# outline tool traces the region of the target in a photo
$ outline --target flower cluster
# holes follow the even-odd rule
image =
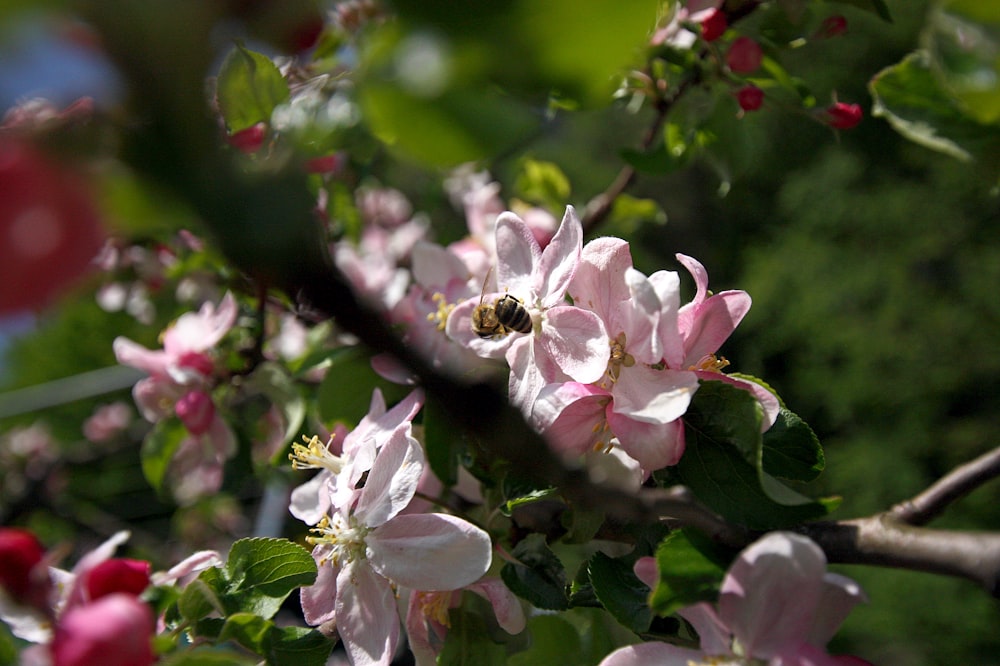
[[[494,238],[497,258],[496,289],[453,306],[448,317],[446,330],[450,338],[485,358],[504,358],[510,368],[509,397],[557,449],[575,457],[592,449],[609,450],[619,445],[645,473],[677,463],[684,449],[683,416],[702,378],[725,381],[750,391],[763,405],[765,430],[773,423],[779,408],[777,399],[760,385],[721,373],[729,362],[715,354],[750,308],[750,296],[740,290],[709,294],[707,272],[699,262],[682,254],[677,257],[695,279],[697,291],[692,302],[680,306],[680,275],[671,271],[659,271],[647,277],[634,268],[628,243],[618,238],[597,238],[584,246],[582,225],[572,207],[568,208],[558,230],[543,250],[524,221],[511,212],[499,215]],[[530,331],[515,333],[506,328],[484,335],[473,322],[478,310],[512,297],[530,320]]]
[[[463,587],[495,600],[499,621],[511,631],[520,631],[524,624],[519,605],[504,585],[482,578],[492,563],[492,539],[483,529],[451,514],[419,512],[410,505],[426,472],[423,449],[413,435],[412,420],[422,405],[422,393],[416,390],[389,411],[380,393],[375,391],[368,414],[351,433],[336,432],[324,446],[316,436],[294,446],[290,456],[296,469],[320,469],[318,474],[293,492],[291,513],[311,526],[312,555],[320,569],[315,584],[301,589],[301,603],[306,622],[315,626],[335,626],[354,664],[389,664],[400,640],[400,621],[395,598],[404,591],[411,596],[405,625],[423,663],[434,663],[433,633],[440,635],[448,627],[447,609]]]

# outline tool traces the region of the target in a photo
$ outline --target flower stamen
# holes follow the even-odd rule
[[[454,303],[448,303],[444,294],[440,292],[435,292],[430,299],[437,305],[436,311],[427,314],[427,320],[435,324],[438,331],[444,331],[446,327],[447,319],[456,306]]]
[[[298,443],[292,443],[292,451],[288,456],[292,463],[292,467],[297,470],[312,469],[325,469],[335,474],[340,473],[346,462],[344,458],[330,453],[329,449],[330,443],[322,444],[317,436],[308,439],[304,434],[302,438],[306,445]]]
[[[707,354],[700,359],[697,363],[689,367],[689,370],[698,371],[703,371],[721,373],[723,369],[731,364],[725,357],[717,357],[713,354]]]

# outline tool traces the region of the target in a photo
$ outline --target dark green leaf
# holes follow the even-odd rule
[[[1000,123],[1000,88],[997,84],[1000,71],[1000,5],[973,0],[953,0],[946,3],[939,3],[931,15],[925,38],[933,59],[932,69],[945,90],[961,104],[963,110],[971,119],[987,125]]]
[[[206,617],[213,612],[223,614],[226,610],[219,596],[222,585],[219,570],[213,567],[205,572],[186,586],[178,602],[178,610],[183,618],[189,622],[196,621]]]
[[[227,617],[218,638],[219,641],[233,641],[254,652],[261,655],[267,655],[270,649],[270,634],[275,625],[270,621],[251,613],[235,613]]]
[[[657,551],[656,556],[659,573],[659,580],[648,600],[653,611],[662,616],[671,614],[683,607],[701,601],[715,601],[719,585],[726,570],[697,550],[683,531],[676,531],[664,539]]]
[[[553,615],[539,615],[529,619],[527,629],[531,637],[531,646],[528,650],[512,655],[508,661],[509,666],[534,666],[543,664],[547,666],[579,666],[584,663],[583,651],[579,634],[571,624],[561,617]]]
[[[282,602],[293,590],[313,583],[317,573],[316,564],[309,552],[300,546],[284,539],[253,538],[239,540],[233,544],[224,571],[229,586],[227,591],[230,596],[238,601],[237,609],[255,613],[265,618],[270,618],[276,613]]]
[[[335,643],[320,632],[312,628],[291,626],[276,628],[272,631],[271,648],[269,663],[275,666],[324,666]]]
[[[511,553],[521,564],[507,562],[501,571],[501,577],[513,593],[529,601],[538,608],[549,610],[563,610],[569,607],[567,592],[568,581],[565,570],[561,562],[546,544],[543,535],[535,533],[530,535],[519,543]]]
[[[633,572],[632,563],[626,560],[612,558],[598,551],[589,561],[588,569],[595,594],[602,604],[616,620],[636,633],[642,633],[648,630],[652,619],[652,613],[648,604],[649,588],[639,580]]]
[[[178,418],[172,417],[159,421],[144,439],[141,451],[142,468],[144,476],[153,488],[161,493],[165,491],[166,475],[173,457],[183,439],[190,435]]]
[[[450,614],[451,625],[437,660],[438,666],[504,666],[508,663],[505,647],[491,640],[484,620],[477,614],[454,608]]]
[[[317,400],[320,415],[325,422],[342,422],[350,426],[355,426],[368,411],[374,388],[380,388],[388,405],[403,395],[404,389],[398,385],[392,384],[378,376],[372,368],[369,354],[359,347],[342,347],[331,354],[330,365],[318,391]]]
[[[217,97],[220,110],[230,132],[237,132],[260,122],[268,122],[276,106],[289,98],[289,86],[274,63],[268,57],[238,45],[227,56],[223,62],[217,80]]]
[[[166,656],[157,662],[158,666],[256,666],[259,662],[259,658],[222,649],[207,647],[200,647],[192,650]]]
[[[820,442],[808,424],[797,415],[786,408],[782,408],[774,424],[763,436],[762,465],[767,473],[776,477],[799,481],[811,481],[821,473],[825,466],[825,458]]]

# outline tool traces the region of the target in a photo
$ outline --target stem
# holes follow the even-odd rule
[[[938,516],[951,504],[986,482],[1000,475],[1000,446],[956,468],[916,496],[893,507],[890,514],[900,522],[916,526],[924,525]]]

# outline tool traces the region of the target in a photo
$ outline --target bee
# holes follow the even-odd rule
[[[483,302],[490,275],[489,272],[484,282],[479,305],[474,309],[471,317],[473,331],[482,338],[489,338],[506,335],[512,331],[527,333],[532,330],[532,321],[529,313],[525,308],[522,301],[508,294],[496,299],[492,305]]]

